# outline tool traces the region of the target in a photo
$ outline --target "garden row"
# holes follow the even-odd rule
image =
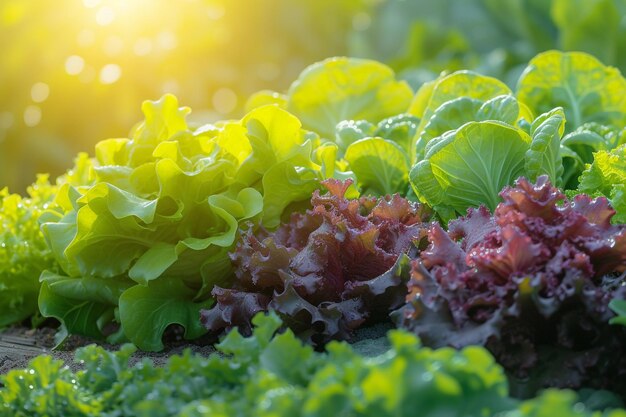
[[[60,321],[59,342],[70,333],[116,342],[130,341],[143,350],[161,350],[163,334],[171,324],[182,326],[188,339],[237,328],[248,340],[231,331],[221,348],[232,359],[176,357],[163,369],[140,363],[133,373],[125,366],[129,348],[112,355],[92,346],[81,353],[88,370],[73,374],[46,358],[35,359],[31,369],[6,375],[0,397],[10,407],[23,401],[31,408],[58,406],[61,415],[146,415],[166,397],[173,401],[171,416],[183,401],[208,400],[189,407],[180,415],[299,415],[365,415],[409,415],[410,410],[433,408],[433,414],[449,409],[467,415],[542,415],[565,407],[576,415],[586,415],[585,404],[574,406],[573,394],[553,391],[523,405],[509,397],[528,398],[547,387],[612,391],[587,391],[590,407],[620,406],[626,394],[626,268],[626,83],[620,72],[583,53],[550,51],[533,58],[513,91],[499,80],[467,71],[444,74],[415,92],[379,62],[337,57],[308,67],[285,95],[267,91],[252,96],[244,119],[190,127],[185,119],[190,109],[180,107],[172,95],[143,105],[145,120],[134,128],[130,139],[109,139],[97,143],[94,158],[79,154],[74,167],[52,184],[42,175],[24,198],[3,191],[0,266],[0,326],[30,319],[35,326],[46,316]],[[394,349],[379,357],[364,360],[343,345],[331,344],[327,356],[300,345],[292,334],[322,350],[332,340],[350,340],[357,328],[392,319],[398,326],[418,335],[425,348],[404,332],[390,335]],[[253,331],[253,316],[273,310],[291,331],[270,339],[279,323],[259,315],[260,327]],[[89,368],[110,367],[102,376]]]

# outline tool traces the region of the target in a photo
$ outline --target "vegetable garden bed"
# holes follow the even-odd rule
[[[585,53],[549,51],[532,58],[513,90],[497,79],[466,70],[443,75],[414,92],[385,65],[368,59],[332,58],[308,67],[285,94],[263,91],[250,98],[244,118],[197,126],[187,124],[188,110],[172,94],[143,104],[144,119],[128,137],[99,141],[93,157],[78,155],[74,167],[54,182],[42,175],[23,198],[3,190],[2,209],[4,269],[0,291],[1,326],[30,320],[36,326],[51,318],[60,324],[54,342],[61,346],[76,335],[122,345],[117,353],[93,345],[77,350],[75,365],[43,355],[1,377],[0,415],[15,416],[443,416],[626,415],[622,408],[626,393],[626,204],[624,198],[626,144],[626,81],[619,72]],[[154,363],[130,358],[137,348],[151,353],[164,350],[164,335],[179,349],[181,340],[204,340],[206,347]],[[225,335],[212,356],[210,338]],[[381,340],[379,332],[393,325],[400,327]]]

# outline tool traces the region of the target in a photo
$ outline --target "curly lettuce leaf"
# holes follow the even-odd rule
[[[43,270],[58,268],[39,228],[38,218],[52,202],[56,187],[49,183],[47,176],[41,174],[35,183],[28,188],[28,197],[23,197],[17,194],[10,194],[7,188],[0,190],[0,328],[26,319],[38,313],[37,302],[39,287],[38,277]]]
[[[0,416],[86,417],[123,415],[127,417],[157,416],[170,417],[207,417],[248,416],[271,417],[331,417],[339,415],[369,417],[409,417],[419,410],[421,416],[492,416],[510,417],[533,416],[596,417],[597,395],[549,389],[536,398],[520,401],[509,396],[506,374],[486,350],[475,346],[457,350],[445,348],[435,350],[423,347],[415,336],[396,330],[387,334],[389,350],[371,357],[361,354],[349,344],[333,342],[325,352],[318,352],[300,342],[290,330],[277,333],[282,321],[274,314],[256,316],[253,320],[255,326],[250,338],[233,331],[216,347],[218,351],[208,356],[186,353],[171,356],[163,365],[157,365],[146,359],[133,365],[131,359],[136,348],[127,344],[115,352],[93,345],[78,349],[72,364],[43,355],[32,360],[27,369],[16,369],[0,378]],[[624,410],[612,410],[601,414],[607,417],[624,417]],[[616,402],[607,402],[600,398],[600,404],[613,406]]]
[[[582,173],[579,180],[578,192],[607,197],[616,211],[616,215],[612,218],[615,223],[626,223],[626,145],[623,145],[611,151],[600,151],[594,154],[594,159],[591,164],[587,164],[586,168]]]
[[[407,304],[396,316],[401,324],[413,330],[428,346],[460,346],[475,344],[486,346],[511,376],[513,392],[529,396],[547,386],[605,389],[613,390],[623,395],[626,386],[619,376],[624,368],[620,355],[626,345],[626,329],[610,325],[609,321],[614,315],[608,307],[611,299],[623,299],[626,292],[624,277],[626,254],[626,226],[610,224],[615,213],[605,198],[592,199],[580,194],[570,201],[543,175],[534,184],[521,177],[514,187],[506,187],[501,194],[504,201],[497,206],[493,215],[484,207],[468,210],[467,216],[449,222],[447,233],[438,223],[429,229],[429,246],[414,263]]]
[[[406,111],[414,94],[406,82],[396,80],[395,75],[390,68],[376,61],[354,58],[336,57],[308,66],[288,90],[287,109],[301,120],[305,128],[316,132],[326,138],[333,138],[336,125],[343,120],[366,120],[375,124],[383,119]]]
[[[244,332],[251,330],[250,320],[257,312],[271,309],[279,313],[287,325],[304,338],[320,344],[334,338],[345,339],[350,337],[355,329],[364,323],[384,320],[389,311],[405,293],[404,282],[408,265],[405,253],[421,240],[428,213],[419,206],[396,195],[379,199],[363,197],[357,200],[349,200],[344,196],[351,183],[328,180],[324,182],[330,193],[322,196],[316,191],[312,199],[313,208],[304,214],[294,214],[290,221],[271,233],[260,231],[255,234],[248,230],[231,255],[236,267],[237,279],[231,289],[215,287],[213,294],[217,301],[215,308],[202,312],[202,321],[213,332],[238,326]]]
[[[40,309],[59,318],[67,332],[105,336],[99,323],[112,325],[118,329],[110,339],[124,336],[144,349],[162,349],[161,336],[177,311],[190,313],[175,318],[176,323],[183,325],[189,337],[198,337],[198,321],[191,319],[195,311],[210,304],[210,293],[215,285],[227,285],[233,273],[228,256],[241,228],[263,224],[267,227],[276,226],[287,207],[308,203],[311,192],[319,187],[319,179],[336,174],[334,145],[320,146],[319,137],[303,130],[299,119],[277,106],[269,105],[256,108],[241,120],[191,129],[184,120],[190,109],[180,108],[175,97],[166,94],[160,101],[144,103],[145,121],[135,129],[131,138],[105,140],[96,145],[96,158],[89,172],[89,183],[79,185],[66,182],[60,188],[55,200],[56,207],[42,216],[42,231],[68,282],[98,281],[104,288],[115,285],[116,280],[139,285],[121,293],[112,290],[115,296],[104,303],[87,284],[77,293],[65,294],[52,274],[41,275],[46,288],[39,299]],[[156,291],[170,281],[175,281],[170,290],[171,303],[164,302],[165,291]],[[154,314],[138,314],[130,306],[142,305],[143,310],[154,309]],[[84,174],[85,168],[78,166],[74,175]],[[175,306],[164,310],[162,305]]]
[[[538,55],[531,60],[518,81],[517,88],[517,97],[536,114],[546,113],[557,107],[563,107],[567,122],[565,130],[569,133],[586,123],[593,122],[619,128],[626,124],[626,81],[617,69],[606,66],[592,56],[581,52],[548,51]]]

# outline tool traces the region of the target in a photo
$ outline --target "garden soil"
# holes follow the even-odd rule
[[[63,361],[74,371],[81,369],[79,365],[73,361],[75,350],[80,347],[96,343],[110,350],[116,350],[118,346],[95,341],[88,338],[77,336],[69,336],[60,348],[54,349],[55,343],[54,336],[57,330],[50,327],[44,327],[37,329],[32,329],[27,327],[15,326],[0,331],[0,376],[14,369],[27,368],[30,360],[40,354],[48,354]],[[183,353],[184,349],[189,349],[194,353],[206,356],[216,352],[214,344],[218,341],[216,337],[207,336],[193,342],[185,341],[182,337],[182,331],[175,330],[166,335],[164,340],[165,348],[162,352],[148,352],[136,351],[131,358],[131,366],[144,358],[149,358],[157,365],[163,365],[170,356]],[[390,346],[386,336],[387,331],[391,329],[393,325],[385,323],[359,329],[351,343],[356,351],[364,356],[374,356],[384,353]]]

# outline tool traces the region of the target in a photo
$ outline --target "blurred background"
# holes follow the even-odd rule
[[[246,97],[260,89],[284,91],[307,65],[330,56],[347,55],[377,59],[393,67],[415,89],[444,70],[475,69],[513,84],[526,63],[535,54],[546,49],[580,50],[592,53],[607,64],[626,70],[626,0],[177,0],[0,0],[0,187],[5,186],[22,193],[38,172],[48,172],[55,176],[65,171],[78,151],[92,152],[95,142],[110,137],[126,137],[134,124],[141,120],[140,105],[143,100],[156,99],[166,92],[177,94],[182,104],[193,108],[192,120],[199,123],[242,116]]]

